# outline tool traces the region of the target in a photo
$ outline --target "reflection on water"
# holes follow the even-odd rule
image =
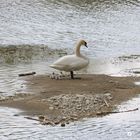
[[[19,110],[7,108],[0,108],[0,119],[1,117],[0,126],[0,139],[5,140],[18,139],[27,140],[25,139],[46,140],[50,140],[48,139],[55,140],[78,140],[85,139],[90,140],[92,139],[97,140],[102,139],[106,140],[119,139],[119,140],[123,139],[130,140],[135,139],[133,140],[138,140],[140,136],[139,127],[140,129],[140,120],[139,113],[140,115],[140,110],[133,112],[121,113],[115,114],[111,114],[107,116],[99,118],[88,119],[84,119],[84,120],[80,122],[76,122],[66,126],[67,127],[54,126],[56,127],[48,126],[43,126],[39,124],[38,123],[38,122],[25,119],[23,116],[15,116],[15,114],[19,114],[20,112]],[[140,108],[140,98],[136,98],[132,100],[119,106],[120,110],[127,110],[136,108]]]

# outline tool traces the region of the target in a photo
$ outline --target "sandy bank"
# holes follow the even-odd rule
[[[22,109],[26,115],[39,116],[39,118],[42,123],[49,124],[67,123],[87,117],[92,117],[96,116],[101,112],[109,111],[113,111],[116,105],[120,104],[122,102],[132,98],[140,93],[140,86],[136,86],[133,82],[140,81],[140,77],[112,77],[104,75],[78,75],[83,79],[68,80],[70,79],[58,80],[54,80],[50,79],[47,75],[39,75],[35,76],[21,77],[21,78],[27,81],[28,94],[21,94],[5,99],[0,99],[0,106],[7,106]]]

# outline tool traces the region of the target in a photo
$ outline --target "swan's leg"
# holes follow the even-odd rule
[[[73,71],[70,71],[71,79],[74,79]]]

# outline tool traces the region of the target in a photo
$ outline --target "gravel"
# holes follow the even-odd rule
[[[87,117],[96,116],[97,114],[98,113],[103,111],[106,109],[111,107],[111,103],[112,97],[110,93],[105,93],[107,94],[98,94],[94,95],[90,94],[75,94],[77,95],[67,94],[68,95],[63,94],[56,96],[51,97],[45,100],[49,103],[49,109],[52,110],[58,110],[59,112],[58,118],[56,115],[56,119],[49,121],[53,124],[60,124],[64,127],[66,123],[68,123],[71,121],[76,121],[82,118]],[[48,124],[48,121],[49,120],[45,120],[44,119],[43,124]],[[45,123],[46,121],[47,123]]]

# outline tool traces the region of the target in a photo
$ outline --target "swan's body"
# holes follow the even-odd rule
[[[68,72],[71,72],[71,76],[72,80],[74,78],[73,75],[73,71],[76,71],[81,69],[85,67],[89,64],[89,59],[82,55],[81,55],[80,51],[80,47],[83,45],[87,47],[87,43],[83,40],[80,40],[76,47],[75,54],[71,55],[64,56],[59,59],[51,65],[50,66],[50,67],[60,70]]]
[[[81,69],[87,66],[88,62],[88,60],[84,58],[80,57],[78,57],[75,55],[69,55],[65,56],[59,59],[51,65],[50,66],[50,67],[60,70],[67,71],[67,72],[80,70]]]

